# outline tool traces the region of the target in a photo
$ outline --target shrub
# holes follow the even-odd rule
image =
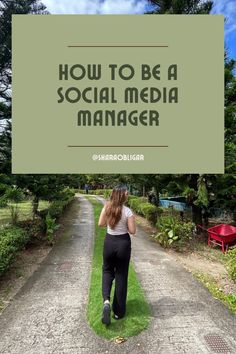
[[[61,214],[64,209],[74,198],[75,190],[73,189],[66,188],[65,190],[61,191],[51,203],[49,207],[46,209],[41,210],[39,213],[40,217],[41,217],[45,220],[48,213],[53,218],[58,218]]]
[[[86,191],[83,189],[78,189],[78,191],[77,192],[81,194],[86,194]]]
[[[141,211],[141,204],[146,203],[147,203],[147,199],[143,197],[134,197],[136,196],[133,197],[129,199],[128,200],[128,205],[137,213],[143,215]]]
[[[25,198],[25,196],[22,190],[21,189],[12,187],[13,188],[8,188],[5,194],[7,200],[12,201],[18,203],[16,202],[20,202],[24,200]]]
[[[233,248],[229,250],[226,254],[227,262],[229,269],[229,273],[231,277],[235,282],[236,280],[236,246],[233,247]]]
[[[157,208],[156,206],[149,203],[141,203],[139,206],[140,212],[146,219],[154,223],[155,221],[156,223],[157,215]]]
[[[42,239],[44,235],[45,231],[45,227],[44,222],[41,218],[34,218],[36,219],[31,219],[18,221],[17,226],[18,226],[24,230],[27,234],[29,238],[28,244],[30,243],[32,244],[39,243]]]
[[[191,222],[181,222],[176,218],[172,216],[162,216],[158,219],[157,224],[158,231],[159,231],[155,237],[164,248],[169,247],[171,246],[179,248],[181,246],[188,240],[191,239],[191,235],[194,229],[194,224]]]
[[[105,189],[103,195],[105,199],[109,199],[110,195],[111,195],[112,189]]]
[[[104,197],[106,199],[108,199],[112,191],[112,189],[98,189],[94,190],[90,190],[90,193],[96,195],[100,195]]]
[[[12,225],[16,225],[19,218],[19,211],[20,213],[19,208],[17,204],[15,205],[10,205],[9,209],[10,208],[11,221]]]
[[[4,195],[0,197],[0,208],[5,208],[7,206],[8,202],[8,201],[5,195]]]
[[[54,221],[57,219],[50,217],[52,216],[48,213],[46,216],[45,220],[46,232],[47,240],[49,244],[52,244],[53,242],[53,237],[54,231],[55,231],[61,226]]]
[[[148,202],[146,197],[139,197],[131,195],[127,197],[129,198],[128,199],[127,203],[130,208],[135,212],[143,216],[153,223],[156,223],[157,217],[157,215],[161,215],[163,213],[163,209],[152,204]]]
[[[10,266],[15,259],[18,252],[20,250],[25,246],[29,239],[29,237],[27,233],[22,229],[18,227],[14,226],[15,227],[11,226],[10,227],[6,227],[2,229],[0,229],[0,276],[2,276]]]

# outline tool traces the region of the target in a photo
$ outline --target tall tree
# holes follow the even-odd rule
[[[0,3],[0,137],[1,141],[0,150],[0,171],[6,173],[11,173],[11,154],[9,153],[11,150],[11,92],[12,75],[11,68],[12,63],[11,46],[12,41],[11,38],[11,30],[12,14],[44,14],[48,13],[45,6],[39,0],[1,0]]]
[[[210,181],[210,189],[213,196],[213,205],[218,208],[223,209],[232,213],[235,221],[236,221],[236,79],[235,75],[236,61],[232,59],[229,59],[227,55],[225,55],[225,174],[208,176],[208,180]]]
[[[185,190],[187,198],[189,202],[192,207],[193,221],[197,224],[202,224],[202,206],[199,200],[200,196],[202,196],[202,177],[196,174],[189,175],[172,175],[171,180],[170,179],[166,186],[166,189],[170,188],[177,190],[183,187],[183,191]],[[213,1],[193,0],[150,0],[150,2],[155,8],[148,14],[209,14],[212,9],[213,5]],[[155,179],[160,181],[160,177]],[[159,188],[162,186],[159,184]]]
[[[48,13],[45,6],[40,1],[36,0],[1,0],[0,3],[0,61],[0,98],[7,102],[11,102],[11,49],[11,30],[12,14],[44,14]],[[1,116],[2,119],[2,113]],[[9,116],[6,117],[9,118]]]
[[[150,0],[150,4],[154,5],[154,9],[150,12],[148,13],[153,14],[209,14],[211,10],[213,5],[213,1],[191,0]]]
[[[225,157],[226,161],[225,168],[225,173],[236,174],[236,76],[235,78],[236,60],[230,59],[225,54]]]

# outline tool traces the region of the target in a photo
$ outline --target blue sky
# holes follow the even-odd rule
[[[46,5],[51,14],[141,14],[148,10],[149,6],[147,0],[41,0]],[[236,0],[214,0],[214,6],[211,14],[223,14],[225,17],[225,44],[230,57],[236,58]]]

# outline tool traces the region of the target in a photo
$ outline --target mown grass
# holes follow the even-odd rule
[[[236,294],[226,294],[220,289],[219,288],[214,278],[201,272],[193,272],[194,276],[206,287],[213,296],[215,298],[223,302],[229,309],[233,311],[236,316]]]
[[[24,220],[29,219],[33,217],[32,210],[32,202],[28,200],[29,201],[25,201],[17,203],[8,203],[8,207],[0,208],[0,225],[8,224],[11,220],[11,215],[10,206],[17,206],[19,210],[19,220]],[[45,209],[49,206],[49,202],[48,201],[40,200],[39,203],[39,210]]]
[[[90,196],[86,198],[93,204],[95,223],[95,236],[94,251],[92,265],[92,271],[90,284],[89,299],[87,309],[87,318],[91,327],[98,335],[109,339],[113,339],[119,336],[125,338],[136,335],[148,327],[150,320],[150,308],[145,298],[145,296],[141,286],[138,280],[132,264],[130,264],[128,282],[127,307],[126,316],[118,321],[112,318],[110,326],[105,326],[101,321],[102,309],[103,305],[101,285],[102,277],[102,256],[103,244],[106,231],[105,228],[101,228],[97,227],[99,216],[103,205]],[[112,301],[114,291],[114,284],[111,296]]]

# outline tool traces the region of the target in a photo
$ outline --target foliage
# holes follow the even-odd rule
[[[98,189],[94,190],[90,190],[90,194],[99,195],[103,196],[106,200],[107,199],[109,198],[112,191],[112,189]]]
[[[229,273],[232,279],[236,282],[236,246],[233,247],[233,248],[228,251],[225,255],[227,259],[227,264],[229,268]]]
[[[20,202],[24,200],[25,198],[25,196],[22,190],[23,189],[12,187],[11,187],[7,189],[5,193],[5,196],[7,200],[15,202]]]
[[[18,188],[14,187],[10,187],[7,185],[2,184],[4,183],[0,183],[0,208],[3,208],[7,206],[8,202],[8,201],[19,202],[23,200],[24,200],[25,196],[22,190]],[[16,214],[16,207],[10,206],[11,211],[12,215],[15,214]],[[1,194],[2,191],[2,196]]]
[[[74,193],[75,193],[74,189],[71,189],[67,188],[58,193],[56,199],[52,201],[47,209],[44,209],[38,213],[45,221],[47,214],[48,214],[53,218],[58,218],[67,205],[74,199]],[[46,225],[45,228],[46,230]]]
[[[145,203],[141,203],[139,207],[140,207],[140,214],[141,214],[148,220],[154,223],[156,222],[157,218],[157,212],[158,208],[154,205],[151,204],[147,202]]]
[[[141,208],[141,204],[146,203],[147,201],[147,199],[143,197],[130,197],[132,196],[128,197],[128,199],[127,204],[137,213],[142,215]]]
[[[12,28],[11,24],[12,18],[12,14],[33,14],[40,13],[38,14],[49,13],[45,11],[45,7],[39,0],[0,0],[0,43],[1,43],[0,50],[0,83],[1,81],[0,90],[0,122],[4,122],[3,128],[0,132],[0,169],[2,173],[11,174],[11,107],[11,90],[12,80],[11,73],[12,55],[11,51],[12,39],[11,37],[12,33]]]
[[[0,197],[0,208],[5,208],[7,205],[8,201],[5,195],[4,195]]]
[[[178,247],[182,245],[191,238],[191,236],[194,230],[194,224],[191,222],[180,222],[176,217],[163,215],[159,219],[158,217],[157,225],[158,231],[159,231],[156,236],[154,236],[162,246],[166,248],[172,246],[176,246],[176,243]]]
[[[53,242],[53,236],[54,232],[61,226],[58,224],[57,225],[54,217],[53,219],[49,213],[46,216],[45,220],[46,232],[47,240],[49,244],[52,244]]]
[[[5,227],[4,229],[0,229],[0,276],[2,276],[10,266],[13,261],[14,261],[19,250],[20,250],[25,246],[29,239],[28,235],[24,230],[20,228],[15,226],[10,226],[12,227]]]
[[[211,10],[213,5],[213,1],[203,0],[194,0],[188,1],[190,0],[150,0],[150,3],[153,4],[154,8],[150,13],[157,14],[209,14]]]
[[[188,186],[186,186],[183,192],[183,196],[187,197],[186,198],[187,204],[190,205],[191,205],[196,197],[197,193],[197,191],[195,189]]]
[[[45,226],[43,221],[41,218],[37,218],[33,220],[26,219],[28,220],[24,220],[18,221],[17,226],[18,226],[24,230],[27,234],[29,238],[29,239],[28,243],[35,244],[41,242],[44,235],[45,230]]]
[[[214,278],[206,275],[200,272],[195,272],[194,274],[197,279],[202,282],[204,286],[206,286],[209,291],[214,297],[215,298],[221,301],[230,309],[236,314],[236,294],[232,293],[233,294],[225,294],[218,286]]]
[[[127,205],[128,204],[132,210],[139,214],[143,216],[148,220],[154,223],[156,223],[157,217],[157,215],[161,215],[163,211],[163,209],[152,204],[147,202],[147,198],[143,197],[139,197],[133,196],[132,195],[128,197]]]
[[[206,186],[205,180],[201,174],[198,179],[198,180],[197,184],[198,182],[197,198],[195,202],[194,201],[195,205],[197,205],[203,207],[207,207],[209,203],[208,196],[208,192]]]
[[[10,210],[11,220],[12,225],[16,225],[18,221],[19,217],[19,208],[17,204],[13,205],[11,205],[9,206]]]

